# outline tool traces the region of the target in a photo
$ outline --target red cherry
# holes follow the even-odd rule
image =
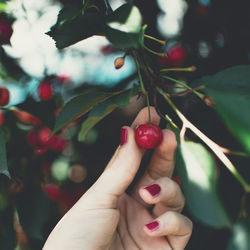
[[[8,104],[9,102],[9,90],[7,88],[1,87],[0,90],[0,106],[4,106]]]
[[[65,148],[66,144],[66,143],[65,139],[62,138],[58,136],[56,136],[52,143],[50,145],[50,149],[56,152],[60,152]]]
[[[32,146],[36,146],[38,141],[38,135],[37,131],[33,130],[32,130],[30,131],[29,131],[27,135],[27,139],[28,143]]]
[[[42,82],[38,88],[38,94],[41,100],[45,101],[51,99],[53,95],[53,90],[52,86],[50,82],[45,82],[47,81],[43,82]]]
[[[52,184],[48,184],[43,187],[44,190],[47,194],[52,200],[55,200],[59,199],[61,193],[59,188],[58,187],[58,186]]]
[[[156,125],[148,124],[144,124],[138,126],[135,131],[135,140],[138,146],[142,148],[149,149],[155,148],[156,147],[162,142],[163,138],[162,130],[157,126]]]
[[[41,125],[41,121],[36,117],[27,112],[18,110],[15,110],[14,113],[17,118],[24,124],[29,125],[39,125],[37,126]]]
[[[4,116],[2,111],[0,109],[0,126],[2,126],[4,122]]]
[[[187,57],[187,53],[185,48],[179,45],[177,46],[178,45],[171,47],[167,52],[168,57],[160,57],[159,60],[162,65],[166,65],[167,64],[175,66],[179,66],[186,58]]]
[[[10,38],[13,32],[13,30],[11,24],[8,20],[1,19],[0,22],[0,45],[7,44],[10,42]]]
[[[50,129],[46,128],[42,128],[38,133],[38,141],[39,145],[43,146],[47,146],[52,145],[55,140],[55,136],[53,135],[49,138],[48,138],[52,131]]]

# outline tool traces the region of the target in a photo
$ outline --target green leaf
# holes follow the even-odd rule
[[[248,218],[243,218],[236,223],[233,228],[231,240],[230,238],[228,246],[227,250],[249,250],[250,248],[250,219]]]
[[[142,19],[141,13],[138,8],[130,3],[120,6],[115,12],[108,16],[105,27],[104,31],[108,40],[116,47],[120,49],[136,48],[140,47],[141,41]]]
[[[96,105],[90,112],[87,119],[82,123],[82,126],[80,131],[78,135],[78,140],[80,141],[84,141],[90,130],[99,122],[118,107],[124,107],[128,105],[131,97],[138,93],[138,89],[139,88],[135,87],[130,90],[131,91],[126,91],[125,93],[121,93],[108,99],[105,101]]]
[[[53,206],[52,202],[49,198],[40,188],[33,187],[26,190],[22,193],[16,198],[16,206],[20,223],[24,230],[28,235],[34,239],[43,240],[44,238],[45,227],[49,221],[50,217],[53,212]]]
[[[56,42],[56,46],[60,49],[64,48],[89,37],[103,32],[104,26],[104,18],[101,14],[95,13],[88,13],[82,14],[81,9],[68,5],[60,11],[57,22],[51,29],[47,34],[53,38]]]
[[[182,181],[182,185],[186,200],[187,207],[194,217],[202,223],[212,227],[219,228],[229,227],[230,223],[229,219],[222,205],[218,196],[217,189],[215,172],[216,172],[214,159],[206,149],[200,144],[192,142],[183,142],[178,150],[177,159],[176,158],[177,169]]]
[[[238,139],[248,152],[250,153],[250,118],[249,114],[250,106],[250,65],[241,65],[239,66],[235,66],[219,72],[215,75],[204,77],[199,80],[194,82],[191,87],[194,87],[200,85],[205,85],[204,91],[207,95],[211,97],[215,103],[217,112],[221,116],[225,123],[231,131]]]
[[[90,111],[93,107],[99,103],[104,101],[109,98],[119,93],[120,92],[107,93],[97,90],[93,90],[91,91],[87,91],[84,93],[73,98],[68,102],[65,105],[62,109],[57,118],[56,121],[54,129],[52,133],[54,134],[55,133],[63,127],[75,119],[85,114]]]
[[[1,128],[0,129],[0,174],[3,174],[9,177],[10,179],[10,174],[8,170],[7,161],[6,150],[5,139],[4,134]]]

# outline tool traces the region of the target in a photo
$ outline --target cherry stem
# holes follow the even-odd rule
[[[168,94],[158,87],[157,86],[157,91],[160,93],[173,109],[176,113],[183,123],[183,126],[182,131],[185,132],[186,128],[188,128],[198,136],[215,154],[223,163],[227,168],[240,183],[242,185],[246,192],[250,193],[250,186],[240,174],[232,163],[227,157],[224,153],[220,146],[213,141],[204,134],[187,119],[180,111],[175,105],[170,98]],[[182,136],[184,140],[183,134],[182,132]]]
[[[152,50],[144,45],[143,48],[150,52],[151,53],[157,56],[163,57],[167,57],[167,54],[165,53],[156,52]]]
[[[142,93],[142,94],[146,96],[146,98],[148,109],[148,115],[149,115],[148,119],[148,123],[151,124],[151,118],[150,105],[148,93],[145,88],[144,85],[142,77],[140,70],[140,67],[135,54],[134,55],[134,59],[136,66],[138,74],[140,85]]]
[[[165,79],[170,80],[182,86],[187,89],[193,91],[191,92],[195,93],[202,101],[204,97],[204,94],[202,94],[197,91],[193,89],[185,83],[181,81],[175,79],[171,77],[167,76],[163,75],[165,76],[162,75],[161,77]],[[203,87],[202,85],[201,87]]]
[[[160,70],[160,73],[164,72],[175,71],[180,71],[193,72],[197,69],[196,68],[195,66],[189,66],[191,67],[181,68],[165,68]]]
[[[166,41],[161,40],[146,34],[144,34],[144,37],[148,38],[157,42],[163,45],[164,47],[166,45]]]

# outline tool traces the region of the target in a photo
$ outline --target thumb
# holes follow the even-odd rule
[[[104,208],[115,208],[117,204],[117,198],[124,193],[127,188],[133,180],[137,172],[141,162],[143,152],[137,145],[134,139],[134,130],[129,127],[122,127],[121,132],[121,144],[117,149],[114,155],[108,164],[105,170],[96,182],[85,194],[85,198],[90,201],[92,205]]]

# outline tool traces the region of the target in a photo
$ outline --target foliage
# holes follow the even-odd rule
[[[52,221],[50,226],[47,225],[55,210],[55,203],[60,207],[61,215],[69,209],[84,191],[82,187],[70,193],[72,182],[63,179],[70,175],[69,166],[74,161],[78,162],[81,154],[76,148],[80,145],[87,148],[87,140],[94,144],[97,136],[95,128],[102,126],[109,117],[131,105],[132,99],[143,99],[148,105],[154,105],[160,115],[166,127],[171,129],[176,133],[178,140],[178,148],[176,156],[176,167],[187,202],[187,210],[196,222],[208,228],[230,230],[231,238],[228,242],[228,249],[250,249],[248,208],[246,200],[250,192],[250,184],[249,171],[242,169],[242,165],[238,164],[243,157],[249,165],[250,141],[250,118],[248,114],[250,109],[250,66],[243,61],[225,69],[219,68],[207,76],[196,74],[194,66],[186,65],[185,56],[181,55],[171,58],[167,57],[165,42],[147,34],[141,7],[130,1],[113,11],[106,1],[88,0],[64,5],[58,15],[56,23],[47,34],[54,39],[56,45],[62,55],[68,47],[93,36],[105,36],[113,49],[133,59],[137,72],[136,78],[132,75],[117,85],[115,89],[106,89],[99,86],[91,87],[83,82],[80,87],[65,88],[68,94],[62,95],[63,78],[45,75],[39,82],[50,82],[56,94],[49,100],[43,101],[37,96],[27,95],[26,100],[17,105],[0,107],[5,117],[12,124],[8,126],[0,121],[0,173],[3,178],[0,191],[0,201],[7,206],[0,205],[0,218],[7,214],[5,220],[8,225],[15,221],[15,227],[0,228],[0,239],[5,248],[13,249],[6,240],[6,230],[12,239],[17,228],[26,236],[21,241],[17,236],[17,245],[32,248],[33,244],[41,246],[49,231],[57,221]],[[3,47],[0,51],[0,79],[31,79],[18,63],[7,55]],[[221,185],[229,172],[234,182],[229,188],[240,189],[239,194],[241,201],[236,216],[232,216],[230,208],[224,201]],[[220,125],[228,140],[217,140],[211,129]],[[211,127],[202,125],[203,117],[208,117]],[[194,112],[198,109],[191,110],[194,104],[206,112]],[[5,1],[1,1],[0,10],[5,11]],[[82,166],[81,174],[86,176],[86,169]],[[179,79],[191,79],[191,84]],[[224,166],[227,170],[226,174],[221,170]],[[88,169],[90,175],[94,169]],[[131,88],[131,78],[134,84]],[[10,178],[7,181],[4,175]],[[91,138],[91,133],[96,135]],[[189,74],[195,74],[192,78]],[[212,112],[212,123],[210,118]],[[216,124],[212,124],[214,119]]]

